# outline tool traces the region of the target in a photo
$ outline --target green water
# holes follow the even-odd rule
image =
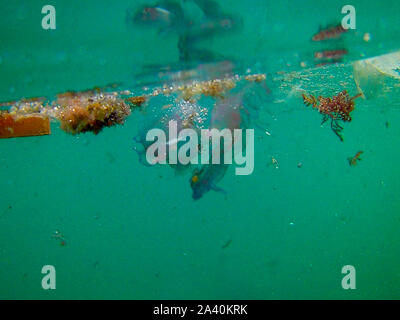
[[[313,51],[324,49],[325,44],[311,42],[310,38],[319,28],[342,18],[340,11],[345,2],[295,1],[232,1],[220,4],[227,12],[241,14],[244,28],[239,32],[203,40],[201,45],[228,56],[244,68],[266,73],[272,97],[262,107],[260,117],[271,135],[256,129],[254,173],[248,176],[236,176],[232,165],[219,185],[227,191],[227,197],[211,191],[198,201],[192,199],[188,175],[178,175],[168,166],[145,167],[139,163],[132,139],[140,125],[134,111],[124,125],[108,128],[96,136],[89,133],[73,136],[60,131],[58,122],[52,123],[52,134],[48,136],[0,140],[0,299],[382,299],[400,299],[400,206],[399,95],[392,94],[380,99],[357,99],[352,122],[344,125],[344,142],[340,142],[328,126],[320,127],[321,117],[316,111],[305,107],[298,93],[300,89],[316,94],[333,95],[344,89],[355,95],[356,89],[352,76],[351,61],[399,50],[400,40],[399,1],[351,1],[357,12],[357,30],[332,46],[347,47],[349,53],[342,63],[314,69]],[[57,12],[57,30],[46,31],[41,28],[41,1],[1,1],[3,17],[0,23],[0,101],[33,96],[50,96],[70,89],[80,90],[116,82],[125,88],[139,88],[143,65],[178,63],[177,35],[159,34],[153,29],[137,29],[126,24],[126,9],[140,4],[135,1],[102,2],[98,1],[51,1]],[[353,265],[357,272],[357,290],[344,290],[341,285],[343,265]],[[57,273],[57,290],[42,290],[43,265],[54,265]],[[357,166],[350,167],[347,159],[360,150],[364,152]],[[64,234],[66,246],[53,236],[56,230]],[[279,167],[271,166],[271,156],[278,160]],[[372,40],[366,43],[362,38],[368,31]]]

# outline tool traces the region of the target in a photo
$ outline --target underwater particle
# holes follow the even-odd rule
[[[280,168],[279,167],[279,164],[277,159],[272,156],[271,155],[271,160],[270,165],[271,165],[276,169]]]
[[[303,165],[300,161],[297,165],[298,168],[302,168]]]
[[[370,33],[364,33],[363,38],[363,39],[365,42],[369,42],[371,40],[371,36]]]
[[[195,117],[199,115],[198,114],[194,112],[188,116],[186,120],[185,118],[182,122],[182,127],[185,128],[193,128],[195,123],[194,122]]]
[[[341,141],[343,141],[343,137],[341,136],[341,132],[343,128],[340,124],[340,122],[351,122],[352,120],[350,113],[354,110],[355,105],[354,100],[363,94],[360,93],[350,98],[346,90],[344,90],[332,98],[319,96],[318,98],[312,95],[307,96],[306,94],[302,94],[304,104],[307,106],[311,106],[319,111],[323,115],[323,119],[321,125],[330,119],[331,121],[331,128],[334,133],[338,136]]]
[[[116,161],[116,159],[114,155],[110,152],[107,151],[105,154],[106,158],[107,158],[109,163],[112,164]]]
[[[1,215],[0,213],[0,218],[1,218],[7,214],[7,213],[5,210]],[[10,205],[8,205],[7,209],[10,210],[12,210],[12,206]]]
[[[388,129],[390,125],[388,121],[385,122],[385,127]]]
[[[304,68],[307,66],[306,62],[302,61],[300,64],[301,67]]]
[[[290,222],[289,224],[290,226],[294,226],[294,222]]]
[[[245,76],[245,80],[249,81],[250,82],[261,82],[265,80],[266,80],[266,75],[264,74],[251,74],[253,75],[249,75]]]
[[[57,239],[59,242],[60,246],[66,246],[66,240],[62,233],[58,230],[55,230],[52,235],[52,238]]]
[[[355,156],[347,158],[350,166],[354,166],[358,163],[356,162],[362,160],[360,157],[363,152],[364,151],[358,151]]]
[[[224,244],[223,244],[221,248],[224,249],[225,249],[230,246],[230,245],[232,241],[232,239],[227,240]]]
[[[191,179],[192,184],[193,183],[197,183],[199,180],[199,176],[195,174],[195,176],[194,174],[192,178]]]
[[[52,237],[54,238],[58,238],[62,237],[62,235],[60,231],[59,230],[55,230],[53,233]]]
[[[338,220],[344,224],[347,224],[348,220],[348,216],[347,218],[346,215],[342,212],[338,212],[340,213],[335,213],[335,217],[339,219]]]
[[[12,106],[10,110],[10,114],[15,115],[26,115],[39,114],[44,111],[45,107],[44,105],[45,99],[46,98],[40,97],[33,97],[29,98],[23,98],[17,101],[11,101],[3,103],[1,103],[1,105],[5,105]]]

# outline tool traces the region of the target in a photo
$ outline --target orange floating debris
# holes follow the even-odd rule
[[[354,166],[358,163],[356,162],[362,159],[360,157],[363,152],[364,151],[358,151],[355,156],[348,158],[349,165],[352,166]]]
[[[0,138],[24,137],[29,136],[35,136],[46,135],[50,134],[50,122],[48,116],[36,115],[20,115],[18,116],[10,114],[7,112],[0,112]]]
[[[139,107],[146,102],[147,98],[144,96],[135,96],[125,99],[132,104],[137,107]]]

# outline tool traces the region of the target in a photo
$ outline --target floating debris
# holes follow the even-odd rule
[[[126,104],[124,100],[111,93],[101,93],[89,94],[84,93],[81,95],[74,94],[70,96],[64,94],[56,101],[60,106],[59,112],[56,116],[60,123],[61,129],[69,133],[74,134],[90,131],[97,135],[104,127],[109,127],[118,124],[123,124],[126,117],[130,115],[130,107]]]
[[[97,134],[104,128],[124,123],[126,118],[131,114],[131,109],[146,106],[149,99],[159,95],[169,96],[177,93],[177,100],[193,103],[199,99],[202,95],[214,98],[224,98],[225,93],[236,87],[237,83],[243,80],[260,83],[266,79],[266,74],[251,74],[244,76],[236,75],[229,77],[200,81],[195,80],[169,86],[165,85],[154,89],[151,93],[144,95],[134,95],[130,90],[114,91],[118,84],[113,84],[82,91],[69,91],[59,94],[55,97],[48,99],[40,97],[0,102],[0,107],[8,107],[8,109],[0,111],[0,137],[29,136],[50,134],[50,120],[56,120],[60,122],[60,128],[66,132],[74,135],[79,133],[90,132]],[[162,108],[172,108],[173,104],[167,104]]]
[[[297,165],[298,168],[302,168],[303,165],[302,162],[299,162]]]
[[[161,108],[164,110],[164,109],[168,109],[173,107],[173,104],[169,104],[165,105]]]
[[[35,136],[46,135],[50,134],[50,122],[48,117],[44,115],[39,114],[26,115],[24,114],[18,115],[6,112],[0,112],[0,138],[24,137],[29,136]]]
[[[358,151],[355,156],[347,158],[350,166],[354,166],[358,163],[356,162],[362,160],[360,157],[363,152],[364,151]]]
[[[134,97],[127,98],[126,101],[133,105],[135,107],[139,107],[143,105],[147,100],[148,99],[144,96],[132,96]]]
[[[20,100],[1,103],[0,104],[1,105],[8,106],[6,105],[11,106],[9,113],[13,115],[29,115],[35,113],[35,114],[44,113],[45,109],[45,104],[44,106],[45,98],[41,97],[33,97],[31,98],[23,98]]]
[[[181,92],[181,96],[185,101],[190,101],[197,96],[202,94],[205,96],[210,96],[214,98],[223,98],[223,94],[228,91],[235,87],[236,85],[234,80],[229,78],[224,79],[217,79],[201,82],[195,82],[192,84],[178,88]]]
[[[279,164],[277,159],[272,156],[271,155],[271,160],[270,165],[272,165],[275,169],[279,169]]]
[[[318,98],[312,95],[308,96],[302,93],[303,101],[307,106],[311,106],[319,111],[323,115],[323,119],[321,125],[330,119],[331,121],[331,128],[341,141],[343,141],[343,137],[341,136],[341,132],[344,128],[340,125],[340,121],[345,122],[350,122],[352,119],[350,114],[354,109],[355,104],[353,100],[363,95],[360,93],[350,98],[346,90],[344,90],[332,98],[319,96]]]
[[[228,247],[229,247],[232,242],[232,239],[229,239],[229,240],[225,242],[225,244],[220,248],[225,249]]]
[[[266,80],[266,75],[264,74],[252,74],[254,75],[249,75],[245,76],[245,80],[252,82],[261,82]]]
[[[371,40],[371,36],[370,33],[366,33],[363,35],[363,39],[365,42],[369,42]]]
[[[52,238],[59,240],[60,247],[61,246],[66,246],[66,239],[63,235],[59,230],[55,230],[52,235]]]

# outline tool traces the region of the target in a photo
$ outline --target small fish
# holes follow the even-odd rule
[[[340,49],[336,50],[330,50],[318,51],[314,53],[314,57],[319,60],[323,59],[324,60],[338,60],[348,53],[349,52],[345,49]]]
[[[215,53],[207,49],[198,47],[198,43],[203,40],[208,39],[217,35],[233,32],[239,30],[243,27],[243,23],[241,19],[222,12],[217,1],[211,0],[185,0],[183,4],[181,1],[166,0],[162,0],[155,5],[136,6],[128,10],[126,18],[128,25],[149,27],[158,29],[158,34],[174,34],[178,36],[178,42],[179,58],[180,62],[188,62],[192,61],[205,62],[219,61],[225,59],[223,55]],[[194,17],[189,8],[195,6],[201,13]],[[192,2],[192,4],[187,3]]]
[[[132,9],[128,10],[127,15],[127,19],[128,23],[133,23],[139,25],[159,28],[159,33],[175,30],[183,28],[183,12],[181,7],[177,4],[173,2],[169,1],[165,1],[153,6],[147,5],[140,7],[136,9]]]
[[[331,27],[321,30],[311,38],[314,41],[319,41],[331,39],[335,39],[340,38],[340,36],[344,33],[348,31],[348,30],[343,28],[342,25],[336,25],[338,26]]]

